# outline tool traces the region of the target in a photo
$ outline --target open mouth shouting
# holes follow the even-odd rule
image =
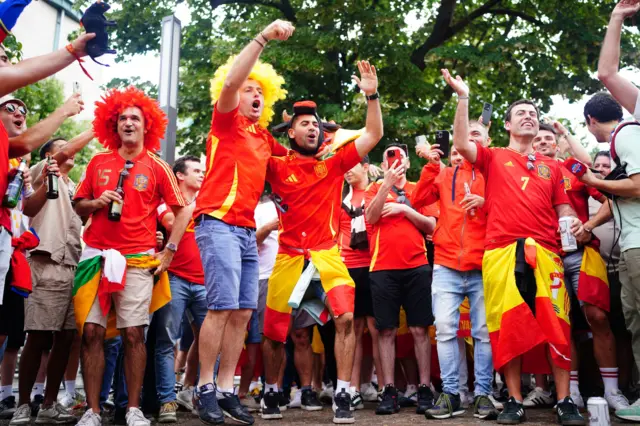
[[[16,119],[18,120],[14,120],[13,123],[16,127],[17,128],[22,128],[25,122],[23,119]]]
[[[261,108],[261,101],[257,99],[252,103],[252,113],[257,115],[261,113],[260,106]]]

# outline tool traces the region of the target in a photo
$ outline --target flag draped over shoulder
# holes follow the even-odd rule
[[[73,291],[73,298],[76,322],[79,333],[82,334],[85,321],[97,296],[100,300],[100,305],[104,315],[108,315],[106,338],[111,338],[117,335],[115,312],[111,308],[111,293],[122,290],[126,286],[125,277],[126,267],[131,267],[149,269],[159,266],[159,261],[149,254],[138,254],[109,258],[116,253],[108,253],[87,247],[84,251],[76,272]],[[152,313],[171,301],[171,295],[168,275],[165,271],[158,277],[154,277],[154,284],[149,312]],[[120,257],[125,258],[123,263]]]
[[[556,254],[539,245],[532,238],[526,238],[525,245],[526,262],[533,271],[536,285],[534,314],[523,298],[517,286],[515,271],[517,242],[505,247],[487,251],[483,260],[483,275],[488,328],[492,346],[494,367],[500,371],[508,362],[517,357],[523,356],[523,373],[550,374],[551,370],[546,355],[546,348],[549,347],[553,363],[566,370],[570,370],[570,322],[569,318],[570,302],[564,283],[564,271],[561,258]]]
[[[578,299],[583,302],[596,306],[608,312],[610,311],[610,292],[606,265],[599,252],[595,248],[585,245],[584,249],[578,284]]]

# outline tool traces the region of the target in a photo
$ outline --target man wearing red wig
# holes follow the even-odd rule
[[[83,217],[91,216],[91,222],[83,236],[86,245],[79,265],[74,287],[74,302],[79,330],[83,335],[82,346],[83,375],[87,397],[88,409],[78,424],[84,426],[97,426],[101,425],[99,398],[104,367],[103,344],[107,327],[107,315],[112,307],[115,311],[116,327],[123,335],[125,372],[129,400],[126,418],[128,426],[148,426],[149,422],[138,408],[146,360],[144,329],[149,323],[149,313],[152,306],[152,293],[155,298],[154,278],[149,268],[155,268],[156,276],[164,272],[170,264],[191,215],[170,167],[154,153],[159,148],[167,123],[166,117],[156,102],[134,87],[123,90],[112,90],[97,103],[93,123],[95,135],[108,151],[96,154],[89,163],[74,196],[76,213]],[[175,216],[174,228],[165,249],[153,257],[156,240],[156,209],[162,200],[173,209]],[[103,266],[96,295],[89,292],[91,281],[83,279],[86,275],[82,263],[93,259]],[[121,218],[117,221],[108,220],[110,203],[122,203]],[[114,190],[124,174],[124,199]],[[111,273],[120,267],[120,273]]]

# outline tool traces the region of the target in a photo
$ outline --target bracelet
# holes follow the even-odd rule
[[[79,57],[72,44],[71,43],[65,46],[66,49],[78,62],[83,72],[92,80],[94,80],[83,65],[84,60],[83,59]]]
[[[267,44],[270,40],[265,37],[261,31],[260,34],[260,35],[263,39],[265,44]]]
[[[265,47],[266,46],[255,38],[252,40],[254,41],[260,45],[263,50]]]
[[[365,95],[366,99],[369,101],[376,100],[380,97],[378,92],[377,92],[370,96]]]
[[[469,96],[458,96],[458,100],[466,99],[467,101],[469,98]]]

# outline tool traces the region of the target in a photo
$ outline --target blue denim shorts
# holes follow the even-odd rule
[[[205,278],[205,286],[207,293],[207,306],[209,310],[257,309],[259,269],[257,247],[254,229],[230,225],[217,219],[202,219],[195,228],[196,240],[200,252]]]

